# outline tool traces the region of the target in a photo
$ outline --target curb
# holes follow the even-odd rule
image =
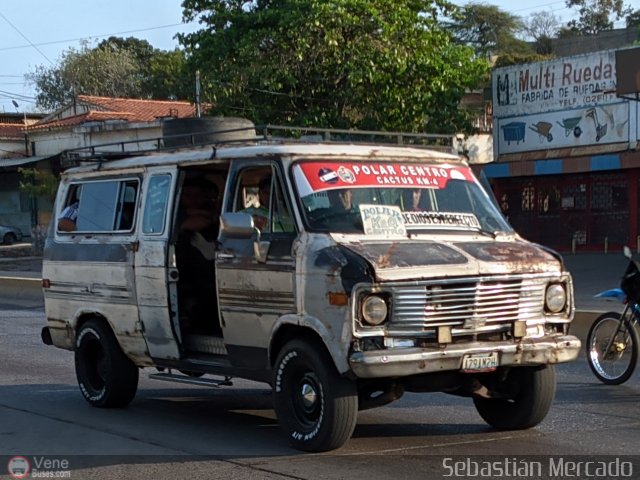
[[[14,301],[22,302],[27,301],[31,303],[34,301],[33,306],[44,307],[44,300],[42,286],[42,280],[39,278],[15,276],[0,276],[0,286],[4,299],[11,304]]]
[[[14,290],[22,291],[27,290],[31,292],[35,290],[42,291],[42,282],[41,278],[26,277],[0,276],[0,284],[3,289]]]

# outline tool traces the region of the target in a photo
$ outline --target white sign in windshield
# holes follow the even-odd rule
[[[480,228],[480,224],[475,214],[454,212],[405,212],[401,215],[405,226],[414,229],[440,227],[444,226],[448,227],[465,228]]]
[[[359,206],[363,224],[364,233],[368,235],[402,236],[406,236],[406,230],[403,221],[402,213],[399,207],[388,205],[372,205],[362,204]]]

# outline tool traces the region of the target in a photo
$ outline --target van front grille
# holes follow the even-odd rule
[[[389,330],[428,329],[440,326],[481,330],[493,327],[509,325],[518,320],[525,320],[543,316],[544,310],[544,297],[547,280],[538,278],[523,278],[493,279],[489,278],[467,279],[393,288],[393,298]]]

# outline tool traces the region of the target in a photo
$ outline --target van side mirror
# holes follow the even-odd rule
[[[239,212],[228,212],[221,215],[221,231],[222,235],[228,238],[243,239],[253,239],[253,244],[254,256],[256,261],[265,264],[270,246],[270,241],[261,241],[260,236],[260,230],[255,226],[253,218],[250,214]]]
[[[249,239],[258,234],[258,230],[255,226],[251,215],[246,213],[236,212],[228,212],[221,215],[221,232],[225,237],[232,238]]]

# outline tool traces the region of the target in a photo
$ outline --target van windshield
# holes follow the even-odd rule
[[[476,231],[494,234],[498,232],[512,232],[512,229],[466,165],[395,162],[317,161],[300,161],[293,166],[295,185],[303,206],[303,215],[309,231],[344,233],[357,233],[391,235],[402,235],[447,230]]]

